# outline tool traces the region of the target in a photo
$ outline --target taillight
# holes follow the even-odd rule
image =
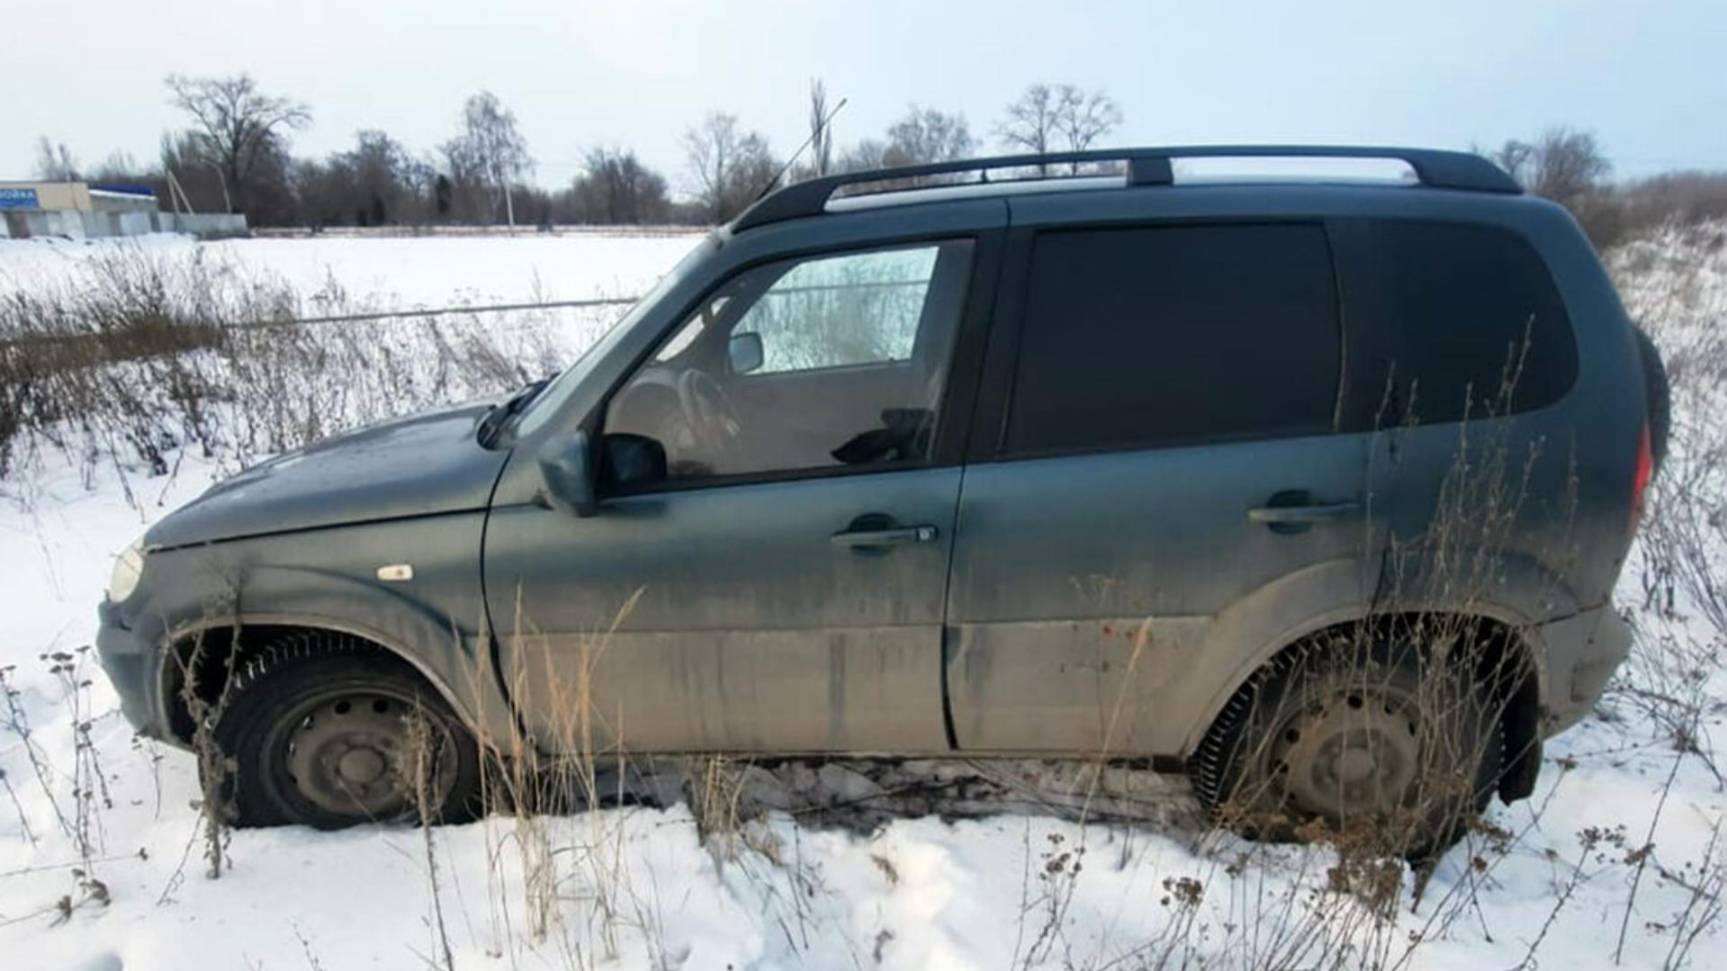
[[[1633,533],[1637,528],[1643,513],[1647,489],[1651,481],[1654,468],[1649,427],[1646,421],[1640,433],[1636,456],[1630,517],[1630,526]]]

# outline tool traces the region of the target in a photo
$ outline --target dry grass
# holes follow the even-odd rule
[[[88,484],[98,467],[116,470],[129,490],[143,477],[169,474],[188,448],[231,470],[355,427],[460,401],[498,394],[553,372],[610,317],[605,307],[523,311],[503,316],[471,314],[334,324],[298,324],[298,317],[370,311],[332,281],[313,294],[301,293],[282,281],[201,255],[188,259],[123,247],[90,259],[83,274],[62,283],[0,296],[0,481],[28,476],[49,452],[69,457],[81,468]]]
[[[923,767],[859,760],[842,767],[871,781],[863,799],[801,805],[759,787],[815,785],[829,765],[793,762],[766,764],[713,752],[669,766],[622,750],[620,715],[595,694],[595,674],[633,603],[620,605],[612,627],[582,640],[560,679],[527,617],[515,616],[509,649],[545,660],[515,669],[517,696],[528,678],[547,678],[556,715],[540,738],[521,730],[478,740],[488,763],[484,932],[490,950],[513,966],[600,967],[642,942],[659,965],[675,964],[660,936],[666,890],[632,862],[638,815],[618,807],[682,792],[701,843],[730,874],[771,888],[772,911],[758,918],[793,941],[808,941],[823,888],[772,820],[778,810],[803,826],[851,825],[865,831],[904,808],[1037,811],[1077,821],[1071,835],[1028,842],[1015,966],[1403,969],[1465,926],[1485,925],[1501,866],[1519,854],[1553,852],[1553,903],[1542,927],[1531,928],[1522,966],[1533,968],[1588,884],[1624,881],[1623,936],[1654,932],[1631,921],[1641,889],[1654,881],[1684,890],[1682,908],[1659,923],[1670,944],[1665,967],[1696,966],[1719,926],[1727,862],[1718,829],[1697,858],[1662,859],[1662,817],[1601,823],[1554,839],[1541,833],[1555,786],[1510,828],[1473,817],[1473,781],[1454,771],[1484,755],[1473,733],[1446,730],[1500,717],[1525,669],[1505,648],[1507,632],[1399,605],[1484,602],[1496,578],[1493,565],[1525,507],[1533,453],[1513,447],[1483,422],[1464,425],[1432,532],[1391,551],[1381,619],[1333,629],[1294,652],[1279,673],[1326,672],[1347,693],[1384,694],[1399,665],[1384,644],[1411,644],[1424,712],[1422,783],[1406,814],[1390,821],[1287,817],[1248,789],[1230,793],[1216,823],[1186,832],[1199,853],[1195,871],[1160,875],[1161,929],[1150,938],[1099,956],[1069,935],[1075,902],[1091,872],[1132,866],[1132,835],[1168,821],[1134,802],[1131,774],[1112,750],[1125,697],[1099,716],[1108,727],[1101,750],[1061,769],[1038,766],[1055,784],[1030,787],[1025,764]],[[0,308],[1,334],[59,337],[68,327],[98,328],[23,365],[0,352],[0,471],[19,476],[42,449],[62,449],[93,462],[170,471],[176,448],[199,447],[228,461],[295,446],[352,423],[416,408],[489,383],[501,388],[537,371],[552,346],[532,337],[515,347],[460,329],[411,326],[396,332],[419,344],[392,346],[349,330],[232,328],[243,314],[288,312],[301,298],[265,289],[224,304],[211,267],[203,309],[173,305],[173,276],[139,265],[107,269],[125,312],[83,320],[71,301]],[[1680,405],[1669,461],[1655,484],[1633,569],[1644,593],[1636,651],[1604,701],[1605,714],[1656,738],[1671,756],[1662,800],[1682,765],[1703,764],[1719,775],[1706,717],[1720,702],[1708,683],[1727,651],[1727,480],[1727,419],[1712,403],[1727,378],[1727,328],[1687,326],[1687,320],[1724,318],[1703,285],[1679,273],[1665,303],[1642,307],[1642,317],[1666,353]],[[39,785],[80,850],[75,890],[44,912],[63,914],[106,898],[99,833],[102,768],[80,760],[70,794],[33,755],[36,779],[1,779],[16,805],[17,787]],[[432,966],[454,967],[449,930],[467,916],[437,834],[423,759],[408,784],[421,810]],[[1430,893],[1431,860],[1405,863],[1410,846],[1438,812],[1462,827],[1458,874]],[[89,743],[82,659],[74,653],[61,662],[78,751]],[[219,874],[227,845],[218,789],[204,792],[206,853]],[[1232,829],[1301,837],[1318,845],[1302,849],[1238,840]],[[226,762],[213,745],[194,745],[207,778],[221,780]],[[14,704],[4,729],[35,754],[32,729]],[[214,725],[223,702],[188,698],[196,725]],[[891,930],[857,949],[861,965],[894,945]],[[476,684],[495,684],[489,653],[481,651]],[[874,863],[892,884],[903,878],[890,854]]]

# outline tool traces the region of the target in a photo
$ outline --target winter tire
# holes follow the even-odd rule
[[[223,784],[235,824],[242,826],[304,825],[329,830],[367,822],[463,822],[477,814],[481,772],[476,743],[446,702],[408,663],[344,637],[310,633],[286,636],[236,669],[213,734],[228,769]]]

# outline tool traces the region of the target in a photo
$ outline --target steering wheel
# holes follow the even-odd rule
[[[680,375],[677,382],[678,401],[686,423],[696,439],[710,452],[716,454],[735,444],[742,430],[742,424],[732,400],[721,384],[706,372],[695,368],[689,368]]]

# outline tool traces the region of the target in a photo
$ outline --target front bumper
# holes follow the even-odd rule
[[[1592,710],[1615,671],[1629,654],[1632,642],[1631,627],[1609,604],[1541,626],[1541,636],[1545,646],[1542,731],[1543,737],[1550,737],[1571,727]]]
[[[119,697],[123,715],[144,736],[158,739],[169,737],[158,715],[161,707],[155,702],[160,680],[158,670],[159,652],[157,644],[128,627],[117,604],[105,600],[98,608],[100,624],[96,640],[97,653],[103,668]]]

